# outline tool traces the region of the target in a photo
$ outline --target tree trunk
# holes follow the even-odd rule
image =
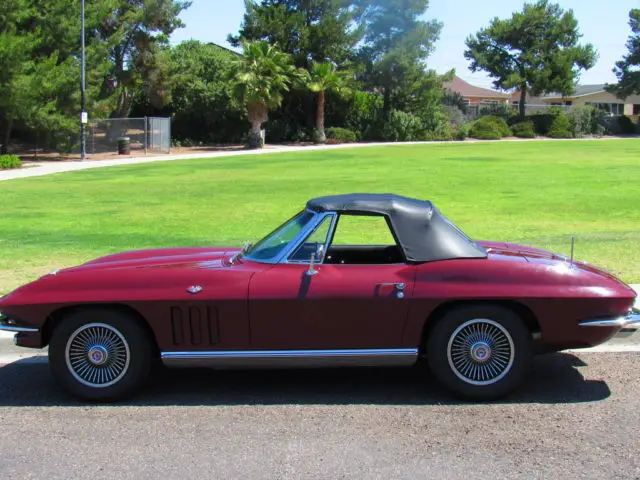
[[[519,117],[520,121],[524,121],[526,114],[526,100],[527,88],[526,84],[522,84],[520,88],[519,114]]]
[[[247,143],[249,148],[255,149],[264,147],[264,140],[261,127],[264,122],[268,121],[268,109],[266,105],[258,102],[252,102],[247,105],[248,120],[251,124],[251,129],[249,134]]]
[[[11,136],[12,129],[13,123],[13,119],[9,117],[6,121],[6,123],[2,145],[0,148],[0,154],[5,154],[9,152],[9,144]]]
[[[326,139],[324,122],[325,112],[325,92],[321,90],[318,94],[318,100],[316,116],[316,130],[314,138],[315,143],[326,143]]]
[[[248,138],[248,147],[252,149],[259,149],[264,147],[264,141],[262,137],[261,128],[261,121],[251,121],[251,129]]]

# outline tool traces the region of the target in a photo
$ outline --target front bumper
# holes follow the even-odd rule
[[[617,328],[618,332],[614,336],[614,338],[626,338],[636,333],[640,328],[640,310],[633,308],[627,316],[604,318],[584,321],[579,323],[579,326],[584,327],[596,327]]]
[[[0,321],[0,331],[4,331],[14,333],[34,333],[40,330],[36,328],[25,327],[9,324],[4,321]]]
[[[29,348],[42,348],[42,337],[40,329],[37,328],[27,327],[20,325],[5,317],[1,317],[0,320],[0,331],[14,333],[14,345]]]

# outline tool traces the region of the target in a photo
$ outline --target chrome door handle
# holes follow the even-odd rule
[[[404,298],[405,295],[403,291],[404,290],[406,286],[404,282],[386,282],[378,284],[378,288],[381,288],[386,286],[390,286],[395,288],[396,290],[396,297],[400,299]]]
[[[392,286],[396,288],[398,290],[404,290],[406,286],[404,282],[395,283],[393,282],[384,282],[386,283],[382,283],[378,284],[378,287]]]

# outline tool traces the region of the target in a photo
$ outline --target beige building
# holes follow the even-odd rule
[[[531,97],[527,96],[526,102],[528,106],[565,106],[588,105],[602,109],[613,115],[626,115],[628,116],[640,114],[640,95],[632,95],[623,100],[618,98],[613,94],[606,92],[603,85],[583,85],[577,87],[572,95],[564,96],[552,93],[536,97]],[[520,91],[515,91],[511,97],[511,104],[518,106],[520,99]]]

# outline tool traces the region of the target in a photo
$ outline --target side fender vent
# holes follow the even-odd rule
[[[219,343],[219,324],[217,308],[213,307],[195,306],[172,307],[170,308],[172,336],[173,344],[177,346],[186,344],[195,346],[206,345],[214,345]]]

